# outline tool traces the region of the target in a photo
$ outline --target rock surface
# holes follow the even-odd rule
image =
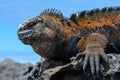
[[[70,62],[72,63],[64,64],[61,62],[46,60],[42,62],[40,62],[42,63],[33,68],[33,65],[28,63],[24,64],[17,63],[9,59],[7,59],[5,60],[0,62],[0,80],[92,80],[94,79],[92,78],[93,77],[87,76],[83,73],[82,66],[82,60],[81,63],[79,63],[75,60],[74,59]],[[114,54],[110,54],[108,55],[110,67],[109,70],[102,74],[105,76],[99,77],[99,79],[95,79],[93,80],[119,80],[120,80],[120,55]],[[34,70],[35,68],[35,72]],[[89,72],[88,73],[89,75]]]
[[[83,71],[82,68],[82,60],[81,63],[79,63],[75,60],[74,60],[70,63],[64,65],[55,61],[48,61],[42,62],[45,64],[38,66],[39,67],[35,70],[35,74],[34,72],[32,76],[31,76],[32,78],[28,80],[120,80],[120,55],[114,54],[110,54],[108,55],[109,61],[109,65],[110,63],[109,67],[110,67],[107,71],[103,71],[101,76],[98,78],[93,79],[91,76],[86,76]],[[52,65],[52,68],[50,65],[53,64],[58,64],[55,66]],[[86,73],[89,74],[90,74],[90,72]],[[102,71],[102,66],[101,69]],[[45,70],[42,70],[43,69]]]
[[[18,63],[15,62],[10,59],[5,59],[5,60],[0,62],[0,80],[28,80],[26,79],[29,73],[33,68],[33,65],[29,63],[24,64]]]

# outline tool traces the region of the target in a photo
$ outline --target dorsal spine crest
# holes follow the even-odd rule
[[[57,9],[53,8],[48,8],[50,9],[47,9],[42,12],[41,12],[40,16],[46,14],[54,16],[63,18],[63,16],[61,12]]]
[[[116,11],[120,11],[120,7],[108,7],[110,8],[106,7],[101,9],[96,8],[98,9],[94,9],[89,11],[87,10],[80,12],[75,13],[71,15],[71,19],[74,18],[83,18],[87,16],[88,14],[88,16],[92,16],[92,15],[102,12],[100,13],[104,12],[102,13],[106,12],[107,14],[107,12]],[[78,16],[75,16],[76,15]]]

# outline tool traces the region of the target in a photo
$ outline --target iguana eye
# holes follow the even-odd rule
[[[43,19],[39,18],[38,17],[37,22],[43,23],[44,22]]]
[[[26,30],[28,30],[34,27],[37,23],[36,21],[32,22],[34,21],[30,22],[30,23],[25,25],[23,29]]]
[[[32,22],[26,26],[28,26],[28,28],[30,28],[34,27],[37,23],[38,22],[36,22]]]
[[[40,20],[41,23],[43,23],[43,20]]]
[[[37,22],[31,22],[31,23],[29,24],[33,26],[37,24]]]

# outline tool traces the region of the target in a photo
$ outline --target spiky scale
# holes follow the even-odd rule
[[[120,10],[120,7],[119,7],[115,10]]]
[[[108,10],[109,12],[114,10],[114,8],[113,7],[109,7]]]
[[[86,11],[82,11],[84,12],[81,12],[79,16],[81,17],[85,17],[86,13]]]
[[[55,12],[55,8],[53,8],[53,12]]]
[[[96,10],[95,8],[95,12],[98,13],[100,11],[98,7]]]
[[[103,12],[108,11],[108,8],[106,7],[101,10]]]

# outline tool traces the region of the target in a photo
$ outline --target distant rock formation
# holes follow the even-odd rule
[[[33,68],[33,65],[29,63],[24,64],[18,63],[15,62],[10,59],[5,59],[5,60],[0,62],[0,80],[27,80],[27,77],[29,73]]]

